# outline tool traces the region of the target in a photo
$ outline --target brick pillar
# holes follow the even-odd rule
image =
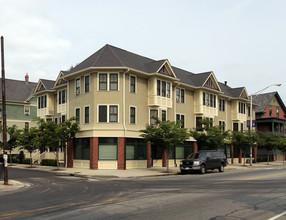
[[[67,167],[69,168],[73,168],[73,164],[74,152],[74,145],[73,140],[71,140],[67,142]]]
[[[231,146],[231,164],[235,163],[234,162],[234,148],[232,144]]]
[[[165,150],[167,149],[163,150],[162,155],[162,167],[167,167],[167,150]]]
[[[194,153],[197,153],[198,151],[198,144],[196,140],[194,143]]]
[[[125,162],[125,138],[123,137],[118,137],[118,160],[117,158],[118,162],[118,169],[120,170],[124,170],[126,169]]]
[[[147,141],[147,168],[151,168],[151,142],[149,141]]]
[[[242,149],[240,147],[239,152],[239,161],[237,162],[242,163]]]
[[[254,159],[256,163],[257,161],[257,147],[254,147]]]
[[[98,168],[98,137],[90,137],[90,169],[97,170]]]

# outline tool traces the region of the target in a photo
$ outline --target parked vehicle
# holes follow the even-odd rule
[[[194,171],[198,171],[202,174],[206,173],[208,171],[206,170],[211,170],[218,169],[220,173],[221,172],[224,172],[224,167],[227,166],[227,159],[225,154],[221,151],[207,150],[203,150],[205,151],[200,151],[196,153],[192,153],[187,159],[181,161],[180,163],[180,167],[181,173],[185,173]]]

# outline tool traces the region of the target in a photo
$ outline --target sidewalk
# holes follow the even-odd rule
[[[168,174],[166,167],[139,168],[130,169],[122,170],[109,169],[93,170],[86,168],[64,168],[60,167],[58,171],[56,167],[36,165],[34,165],[31,169],[30,165],[22,164],[13,164],[13,166],[9,166],[8,170],[9,169],[30,169],[42,171],[47,172],[53,172],[59,175],[71,176],[82,177],[92,179],[104,180],[111,179],[127,178],[150,177],[172,175],[177,175],[180,171],[179,167],[170,167]],[[273,166],[277,166],[282,165],[286,167],[286,164],[281,161],[270,162],[267,166],[267,162],[255,163],[251,166],[247,163],[245,167],[242,162],[242,164],[230,164],[225,167],[225,171],[232,170],[240,169],[259,168],[265,168]],[[9,186],[3,186],[3,180],[1,180],[0,185],[0,192],[10,190],[16,190],[29,185],[23,184],[14,180],[9,180]]]

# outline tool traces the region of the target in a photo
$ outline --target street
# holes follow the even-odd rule
[[[13,168],[8,171],[11,179],[27,183],[30,186],[15,192],[0,192],[1,203],[0,210],[0,219],[203,219],[219,220],[226,219],[286,219],[284,213],[286,209],[286,191],[285,187],[286,173],[284,165],[266,168],[258,168],[242,170],[232,170],[221,173],[216,171],[210,172],[205,175],[196,174],[155,177],[143,177],[132,179],[125,178],[116,180],[101,180],[69,176],[62,176],[52,173],[31,170],[21,170]]]

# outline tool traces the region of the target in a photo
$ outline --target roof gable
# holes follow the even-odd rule
[[[53,86],[54,88],[55,81],[50,80],[40,79],[36,87],[35,92],[35,93],[43,91],[48,91],[52,90]]]
[[[64,71],[61,71],[58,76],[56,81],[54,85],[54,87],[62,85],[67,83],[67,81],[62,78],[64,75]]]
[[[202,86],[208,88],[216,90],[221,91],[220,87],[217,81],[213,72],[211,72],[208,77],[205,81]]]
[[[272,92],[270,93],[265,93],[253,96],[253,103],[257,104],[259,106],[257,107],[256,108],[256,112],[264,112],[266,108],[270,105],[280,106],[283,110],[286,115],[286,108],[278,92]],[[275,99],[275,103],[274,101]]]
[[[165,61],[157,71],[157,73],[163,74],[169,76],[177,78],[174,71],[173,70],[168,60],[165,60]]]

